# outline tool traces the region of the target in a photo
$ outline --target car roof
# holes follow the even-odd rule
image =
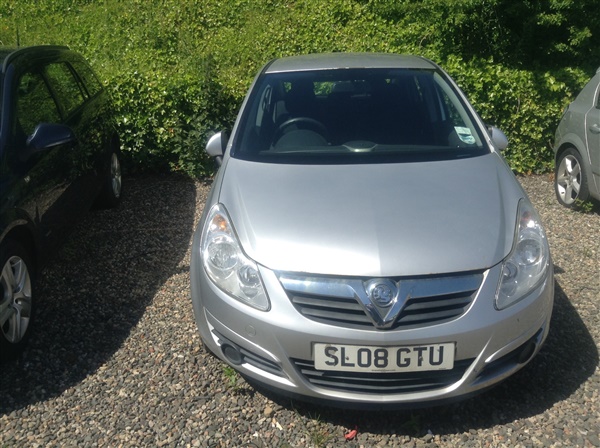
[[[17,50],[17,48],[15,47],[0,47],[0,60],[2,60],[9,54]]]
[[[0,69],[5,73],[9,64],[14,60],[25,55],[34,55],[36,56],[54,54],[61,52],[69,51],[69,48],[65,46],[45,45],[37,45],[39,46],[17,47],[6,47],[4,46],[0,47]]]
[[[286,57],[274,60],[265,67],[265,73],[272,73],[291,72],[315,70],[328,70],[350,68],[402,68],[425,69],[436,69],[437,65],[430,61],[422,57],[409,55],[403,55],[388,53],[324,53],[320,54],[312,54]]]

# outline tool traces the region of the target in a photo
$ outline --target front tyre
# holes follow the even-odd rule
[[[33,291],[33,265],[27,251],[18,243],[11,241],[6,241],[0,249],[0,298],[0,362],[16,358],[24,349],[30,334],[34,306]]]
[[[578,151],[573,148],[569,148],[562,153],[557,161],[555,176],[555,190],[558,201],[563,205],[570,208],[575,206],[578,201],[585,201],[589,199],[589,190],[587,184],[587,180],[582,163],[581,157]]]
[[[122,192],[122,179],[120,159],[120,154],[118,150],[113,150],[110,157],[110,162],[109,171],[104,179],[102,189],[97,199],[97,205],[102,208],[114,208],[120,203]]]

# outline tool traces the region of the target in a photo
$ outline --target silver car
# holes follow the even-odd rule
[[[557,129],[554,150],[556,155],[555,184],[556,194],[559,202],[568,207],[572,207],[580,201],[584,202],[591,198],[600,199],[600,67],[595,75],[588,83],[566,110]]]
[[[548,333],[553,301],[553,271],[548,244],[539,216],[498,151],[508,143],[499,129],[485,126],[457,86],[441,68],[425,58],[387,54],[325,54],[283,58],[268,63],[255,78],[228,139],[223,132],[209,139],[206,151],[222,161],[194,238],[191,269],[192,302],[200,335],[207,348],[254,383],[297,398],[348,407],[424,406],[466,397],[504,380],[528,363],[540,349]]]

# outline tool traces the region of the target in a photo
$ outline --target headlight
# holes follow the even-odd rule
[[[518,210],[516,235],[512,251],[503,264],[501,276],[496,296],[496,309],[503,309],[515,303],[523,298],[544,280],[549,264],[550,256],[547,240],[540,220],[532,205],[527,200],[521,200]]]
[[[203,230],[201,247],[203,266],[209,277],[218,287],[230,295],[255,308],[265,311],[269,309],[269,302],[256,263],[248,258],[243,252],[237,238],[229,217],[223,205],[217,203],[210,211]]]

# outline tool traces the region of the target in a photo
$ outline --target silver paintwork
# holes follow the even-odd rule
[[[226,204],[246,254],[255,261],[273,269],[294,272],[315,272],[327,275],[384,277],[399,275],[417,275],[467,271],[488,268],[500,262],[510,251],[513,241],[515,215],[519,199],[524,193],[498,154],[492,153],[486,156],[468,159],[426,163],[354,165],[293,165],[252,163],[230,158],[222,180],[218,186],[220,193],[219,202]],[[424,244],[420,236],[426,236],[428,244]]]
[[[600,68],[595,75],[587,84],[565,111],[556,131],[554,148],[556,164],[555,187],[558,199],[563,205],[570,206],[574,205],[578,199],[585,201],[590,197],[600,200]]]
[[[435,326],[382,332],[333,327],[302,318],[292,305],[275,273],[262,267],[261,272],[273,306],[269,314],[253,310],[223,293],[194,269],[200,268],[198,252],[194,250],[192,264],[192,283],[194,311],[202,339],[216,355],[225,360],[220,350],[221,343],[215,333],[221,334],[231,341],[280,367],[280,376],[261,370],[247,363],[235,367],[248,376],[286,393],[356,405],[373,403],[418,405],[452,399],[479,391],[506,378],[521,368],[522,364],[509,364],[506,368],[492,371],[485,376],[485,368],[517,348],[541,331],[536,347],[536,354],[548,333],[553,301],[553,283],[550,277],[524,300],[505,310],[499,312],[494,308],[493,300],[500,274],[499,266],[487,271],[475,301],[467,313],[458,319]],[[473,359],[462,377],[455,383],[436,390],[397,394],[355,394],[311,385],[296,369],[293,359],[312,360],[312,344],[319,342],[368,345],[423,345],[449,341],[456,342],[456,360]]]
[[[410,55],[382,54],[354,53],[337,53],[335,54],[310,54],[287,58],[280,58],[267,65],[264,72],[268,74],[277,73],[306,71],[317,70],[333,70],[351,68],[401,68],[430,69],[436,65],[424,58]]]
[[[548,264],[545,276],[523,299],[499,311],[494,304],[504,261],[513,249],[519,202],[527,197],[498,151],[505,145],[500,133],[488,130],[458,90],[485,144],[488,153],[472,158],[405,163],[349,164],[303,164],[263,163],[230,156],[243,112],[249,105],[247,96],[224,152],[222,136],[214,136],[207,148],[213,156],[223,156],[223,162],[214,182],[194,238],[191,265],[192,304],[200,334],[207,347],[246,376],[280,392],[312,400],[321,400],[346,406],[377,405],[425,405],[469,396],[503,380],[524,366],[538,352],[548,333],[554,294],[552,266]],[[353,390],[343,378],[336,385],[336,375],[315,371],[313,347],[317,343],[382,347],[455,344],[456,376],[434,388],[426,385],[394,387],[396,379],[402,384],[402,375]],[[225,293],[209,279],[203,267],[200,249],[205,218],[215,203],[225,207],[245,255],[256,262],[271,305],[267,313],[251,307]],[[359,67],[386,67],[438,69],[436,65],[422,58],[395,55],[315,55],[279,60],[267,65],[261,74]],[[435,302],[437,295],[460,305],[455,312],[436,316],[436,321],[399,324],[396,318],[420,299]],[[361,142],[350,142],[348,150],[369,148]],[[327,299],[337,304],[328,310],[319,308]],[[383,302],[372,292],[379,287]],[[237,354],[228,360],[224,352]],[[373,384],[387,384],[373,390]],[[260,81],[260,73],[250,90]]]

